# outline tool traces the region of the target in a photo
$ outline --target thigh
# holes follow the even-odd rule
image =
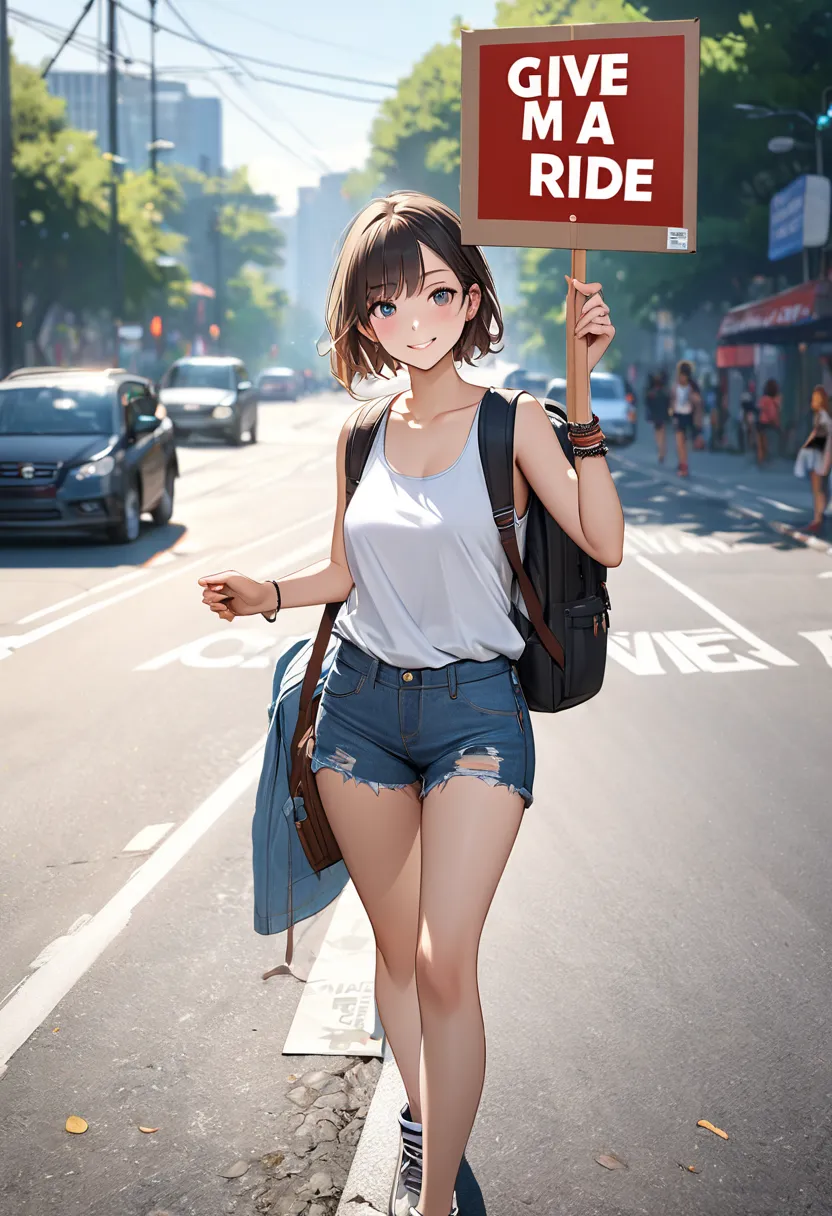
[[[490,786],[473,776],[459,776],[426,796],[422,808],[421,857],[422,859],[419,950],[428,962],[451,973],[464,962],[475,960],[483,925],[522,821],[525,804],[522,796],[502,786]]]
[[[377,794],[369,785],[356,783],[334,769],[321,768],[315,777],[328,820],[341,850],[348,871],[372,925],[378,949],[391,967],[412,965],[417,941],[420,887],[420,834],[421,808],[418,783],[398,790],[380,788]]]

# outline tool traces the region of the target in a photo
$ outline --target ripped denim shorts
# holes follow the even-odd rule
[[[493,786],[503,786],[523,796],[525,807],[531,806],[535,756],[530,716],[515,669],[507,656],[485,661],[461,660],[437,669],[405,669],[385,664],[347,640],[341,640],[323,691],[318,715],[312,769],[330,768],[371,787],[399,789],[421,781],[421,798],[454,776],[474,776]]]

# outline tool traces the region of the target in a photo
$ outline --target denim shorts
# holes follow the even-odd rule
[[[421,798],[456,776],[473,776],[492,786],[502,786],[523,796],[525,807],[531,806],[535,756],[530,715],[515,669],[507,656],[485,661],[461,660],[437,669],[406,669],[386,664],[346,640],[341,640],[321,697],[312,764],[314,772],[327,767],[374,789],[400,789],[421,781]]]

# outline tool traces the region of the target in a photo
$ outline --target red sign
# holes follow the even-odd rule
[[[556,247],[694,252],[695,226],[699,33],[698,21],[548,27],[463,32],[462,145],[462,239],[472,243]]]
[[[728,312],[721,321],[717,337],[719,341],[731,341],[735,336],[757,331],[777,331],[822,320],[832,316],[832,290],[828,284],[822,281],[811,281],[759,301],[739,306]]]

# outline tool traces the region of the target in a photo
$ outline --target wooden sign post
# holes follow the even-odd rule
[[[693,20],[462,31],[461,192],[462,235],[464,243],[571,249],[573,277],[586,282],[586,249],[689,253],[696,250],[697,143],[699,59],[699,21]],[[574,343],[574,326],[581,307],[571,286],[567,296],[567,379],[570,417],[587,418],[586,342]]]

